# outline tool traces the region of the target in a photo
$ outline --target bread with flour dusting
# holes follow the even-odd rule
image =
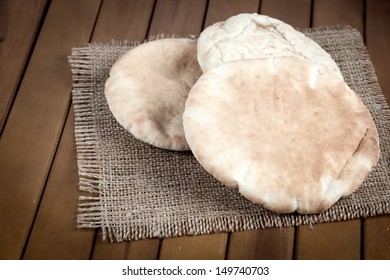
[[[198,40],[197,57],[203,72],[207,71],[226,62],[238,60],[261,58],[267,57],[292,56],[305,59],[326,69],[342,79],[342,76],[338,67],[332,57],[315,42],[289,25],[277,19],[263,15],[255,14],[248,14],[244,13],[232,17],[223,22],[218,22],[202,31]]]

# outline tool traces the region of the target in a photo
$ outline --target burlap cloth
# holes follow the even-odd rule
[[[329,52],[339,66],[347,83],[361,98],[370,111],[377,126],[380,137],[381,155],[379,163],[375,169],[355,193],[339,201],[327,211],[319,215],[279,214],[269,211],[246,200],[236,191],[221,184],[203,170],[190,152],[175,152],[155,148],[136,139],[119,125],[109,110],[104,95],[104,86],[110,67],[121,54],[138,44],[134,42],[114,42],[106,44],[91,44],[83,48],[74,48],[69,59],[73,75],[73,106],[75,114],[75,133],[80,183],[80,189],[92,194],[80,197],[77,225],[82,228],[102,228],[104,239],[108,238],[113,241],[135,240],[145,238],[203,234],[215,232],[226,232],[256,229],[270,227],[293,226],[304,224],[311,224],[371,216],[390,212],[390,136],[390,110],[380,89],[374,70],[359,32],[347,26],[336,26],[302,30],[306,35],[313,39]]]

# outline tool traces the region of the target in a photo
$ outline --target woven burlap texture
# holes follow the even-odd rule
[[[306,35],[314,40],[329,52],[339,66],[347,83],[361,98],[371,113],[377,126],[380,138],[381,156],[378,165],[357,191],[348,197],[342,199],[324,213],[315,215],[285,214],[278,214],[253,204],[241,196],[237,190],[231,189],[221,184],[210,175],[205,172],[190,152],[174,152],[153,147],[136,139],[119,125],[109,110],[104,94],[104,85],[111,67],[118,57],[139,43],[129,42],[94,43],[82,48],[75,48],[69,58],[74,80],[72,95],[75,118],[75,129],[80,189],[87,193],[80,197],[77,222],[80,228],[102,228],[103,240],[120,241],[157,237],[167,237],[248,230],[270,227],[292,226],[335,221],[390,213],[390,110],[381,91],[371,62],[359,32],[347,26],[336,26],[302,30]]]

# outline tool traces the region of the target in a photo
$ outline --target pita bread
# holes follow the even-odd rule
[[[301,59],[290,58],[268,58],[227,62],[203,74],[189,93],[183,118],[186,138],[195,157],[206,170],[227,186],[238,188],[242,195],[256,204],[262,204],[265,208],[281,213],[298,212],[304,214],[321,212],[327,209],[341,197],[349,195],[358,187],[378,161],[379,153],[378,133],[369,112],[354,92],[348,87],[344,81],[327,72],[320,71],[318,66]]]
[[[106,82],[105,93],[109,107],[115,117],[120,124],[137,138],[145,142],[160,148],[176,150],[189,150],[188,144],[185,139],[182,121],[182,116],[186,99],[190,89],[202,73],[196,59],[196,41],[189,39],[175,39],[171,38],[153,41],[137,46],[126,53],[113,65],[110,71],[110,76]]]
[[[267,16],[256,14],[240,14],[230,18],[224,22],[217,23],[205,29],[200,35],[198,42],[198,60],[203,72],[207,71],[226,62],[245,59],[252,59],[269,57],[292,56],[305,59],[315,64],[317,64],[341,78],[341,73],[331,56],[315,42],[296,30],[291,26],[279,20]]]

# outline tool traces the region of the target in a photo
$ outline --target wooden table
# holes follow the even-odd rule
[[[76,217],[79,192],[74,135],[74,117],[71,102],[72,79],[67,58],[73,47],[83,47],[89,42],[105,42],[114,40],[142,40],[151,35],[160,33],[199,34],[203,28],[236,14],[244,12],[257,12],[278,18],[296,27],[304,27],[340,24],[348,24],[358,29],[364,37],[382,89],[389,103],[390,100],[390,56],[390,1],[384,0],[241,0],[73,0],[69,1],[53,0],[0,0],[0,248],[0,259],[390,259],[390,215],[316,225],[311,229],[307,226],[276,228],[234,233],[222,233],[199,236],[164,239],[151,239],[132,242],[112,244],[101,241],[101,233],[97,230],[81,230],[76,228]]]

